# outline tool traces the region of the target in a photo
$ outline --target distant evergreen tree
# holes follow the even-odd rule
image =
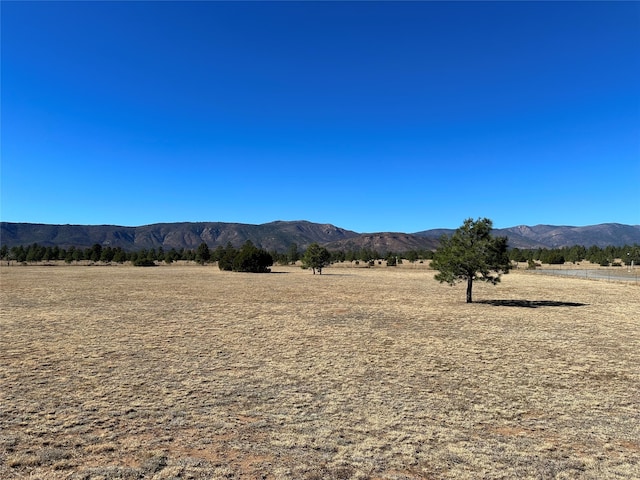
[[[418,260],[419,256],[416,250],[410,250],[404,254],[403,258],[407,259],[409,262],[413,263]]]
[[[38,262],[42,261],[46,252],[46,248],[41,246],[35,243],[28,247],[26,254],[26,262]]]
[[[523,251],[518,248],[514,248],[509,251],[509,257],[511,261],[518,262],[525,262],[527,259]]]
[[[100,260],[102,252],[102,247],[100,244],[96,243],[91,248],[88,255],[88,259],[94,262],[96,262]]]
[[[269,268],[273,263],[273,258],[267,251],[257,248],[249,239],[238,252],[233,260],[233,271],[241,272],[260,273],[266,273],[271,272]]]
[[[197,262],[204,265],[206,263],[211,259],[211,254],[208,245],[204,242],[202,242],[199,246],[196,252],[196,256],[195,257]]]
[[[299,260],[300,258],[300,254],[298,250],[298,246],[296,243],[292,243],[289,247],[287,254],[287,259],[289,263],[293,264]]]
[[[21,263],[26,261],[26,251],[24,247],[25,246],[19,245],[21,246],[13,247],[10,249],[11,255],[16,261]]]
[[[340,251],[333,251],[329,253],[331,253],[331,257],[330,261],[333,263],[344,262],[346,259],[346,253],[342,250],[338,250]]]
[[[101,257],[100,255],[100,260],[104,262],[109,263],[114,260],[115,253],[116,253],[114,249],[109,246],[102,250]]]
[[[237,251],[229,241],[226,247],[222,248],[222,249],[219,253],[218,265],[220,270],[228,271],[232,271],[235,257],[237,253]]]
[[[156,266],[155,262],[146,256],[138,256],[138,258],[132,262],[134,266],[143,267],[151,267]]]
[[[315,276],[316,269],[320,275],[324,267],[330,263],[331,255],[327,249],[316,243],[311,243],[302,258],[303,268],[311,268]]]
[[[116,262],[117,263],[123,263],[128,260],[126,259],[128,258],[126,253],[121,247],[117,247],[114,251],[113,258],[112,256],[112,261]]]

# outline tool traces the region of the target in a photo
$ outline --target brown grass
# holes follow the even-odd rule
[[[281,273],[258,275],[221,272],[215,267],[173,266],[148,269],[129,267],[4,267],[0,269],[0,478],[84,479],[139,478],[395,479],[640,478],[640,290],[638,286],[534,275],[512,272],[498,286],[476,285],[475,304],[464,304],[464,286],[450,288],[433,281],[433,271],[409,268],[329,269],[321,276],[295,268],[277,267]]]

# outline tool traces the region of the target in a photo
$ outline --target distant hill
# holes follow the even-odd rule
[[[361,234],[355,237],[331,242],[325,245],[329,250],[342,250],[346,251],[350,250],[367,249],[376,251],[380,253],[395,252],[404,252],[412,250],[434,250],[438,245],[439,241],[435,238],[402,233],[383,232],[385,233],[373,233]]]
[[[216,222],[166,223],[132,227],[105,225],[90,226],[82,225],[58,225],[0,222],[0,243],[9,247],[37,243],[43,246],[76,247],[88,248],[97,243],[104,246],[120,247],[128,251],[156,248],[195,249],[203,242],[214,248],[220,245],[225,246],[229,242],[237,248],[250,239],[256,246],[269,250],[286,251],[293,242],[304,248],[314,242],[325,244],[331,242],[356,237],[357,233],[326,224],[320,224],[304,221],[278,221],[259,225]]]
[[[626,225],[614,223],[578,227],[566,226],[537,225],[532,227],[524,225],[502,229],[495,229],[492,233],[497,236],[507,236],[509,240],[509,247],[514,248],[530,249],[535,248],[555,248],[568,247],[576,245],[582,245],[586,247],[595,246],[601,247],[640,244],[640,225]],[[414,235],[430,238],[438,238],[443,234],[451,235],[455,230],[437,229],[418,232]]]
[[[0,244],[9,247],[37,243],[43,246],[75,247],[88,248],[97,243],[104,246],[120,247],[128,251],[155,248],[196,249],[203,241],[212,248],[229,243],[237,247],[250,240],[258,247],[283,252],[294,242],[303,250],[311,243],[316,242],[335,250],[367,248],[381,253],[413,250],[436,249],[440,237],[444,234],[451,234],[454,230],[442,229],[428,230],[412,234],[388,232],[374,233],[360,233],[340,228],[330,224],[319,224],[306,221],[276,221],[259,225],[217,222],[164,223],[133,227],[106,225],[58,225],[0,222]],[[555,248],[577,245],[605,247],[640,244],[640,225],[635,226],[610,223],[581,227],[539,225],[531,227],[521,226],[494,230],[495,235],[509,236],[509,247],[526,248]]]
[[[577,245],[602,247],[640,244],[640,225],[633,226],[614,223],[602,224],[582,227],[539,225],[531,227],[521,226],[500,230],[500,234],[508,236],[510,241],[515,247],[517,242],[523,244],[536,243],[546,247],[555,248]]]

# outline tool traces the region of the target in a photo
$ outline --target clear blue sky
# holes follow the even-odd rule
[[[640,2],[439,2],[373,3],[249,2],[1,2],[1,220],[19,222],[137,225],[183,221],[222,221],[258,224],[276,220],[305,220],[332,224],[360,232],[394,231],[413,232],[438,227],[457,228],[466,217],[490,217],[497,228],[525,224],[585,225],[609,222],[640,224]]]

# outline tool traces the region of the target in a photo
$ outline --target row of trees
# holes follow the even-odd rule
[[[61,260],[69,263],[83,261],[124,263],[125,262],[162,262],[171,263],[179,260],[206,263],[218,262],[222,258],[230,258],[232,251],[240,251],[229,244],[225,247],[220,246],[212,250],[203,242],[196,250],[184,249],[142,249],[138,251],[128,252],[119,247],[104,246],[96,244],[89,248],[70,247],[66,249],[55,246],[42,246],[35,243],[28,246],[21,246],[9,248],[5,245],[0,248],[0,259],[21,262],[36,262]],[[640,265],[640,245],[626,245],[621,247],[609,246],[604,248],[577,246],[552,249],[525,249],[513,248],[508,251],[509,259],[515,262],[537,262],[550,264],[575,263],[586,261],[605,266],[617,263]],[[382,254],[374,250],[363,248],[350,250],[329,251],[329,263],[348,262],[361,262],[368,263],[375,260],[386,259],[388,265],[392,266],[398,261],[414,262],[433,259],[434,251],[416,250],[405,252],[389,252]],[[292,264],[303,259],[305,251],[301,251],[295,243],[285,252],[270,251],[272,264]]]
[[[575,263],[586,261],[604,266],[615,265],[618,261],[621,264],[631,265],[632,260],[634,264],[640,264],[640,245],[626,245],[621,247],[609,246],[602,248],[594,246],[587,248],[583,246],[576,246],[553,249],[522,249],[514,248],[509,251],[509,256],[512,261],[519,262],[527,262],[538,261],[542,263],[555,264],[562,264],[566,262]]]
[[[19,246],[9,249],[5,246],[0,247],[0,259],[21,262],[36,262],[62,260],[68,263],[83,261],[115,263],[150,261],[163,261],[170,263],[179,260],[198,261],[197,252],[192,250],[184,249],[177,250],[173,249],[166,251],[161,247],[157,249],[142,249],[138,251],[128,252],[119,247],[113,247],[96,244],[89,248],[77,248],[72,246],[66,249],[55,246],[42,246],[35,243],[28,246]]]
[[[20,246],[9,248],[5,245],[0,248],[0,259],[21,262],[65,261],[69,263],[83,261],[115,263],[151,261],[171,263],[179,260],[186,261],[194,261],[200,263],[212,263],[233,255],[233,252],[241,250],[234,247],[229,243],[224,247],[220,246],[212,250],[204,242],[195,250],[181,248],[177,250],[173,248],[167,251],[161,247],[134,251],[126,251],[119,247],[104,246],[96,244],[89,248],[70,247],[65,249],[57,246],[43,246],[35,243],[28,246]],[[429,251],[412,251],[399,254],[390,252],[383,255],[372,249],[363,248],[352,250],[328,251],[329,263],[346,262],[368,262],[386,258],[388,262],[395,262],[396,257],[402,259],[414,261],[432,258],[433,252]],[[267,252],[271,257],[273,262],[284,265],[293,264],[301,260],[308,249],[301,251],[295,242],[286,252],[279,252],[275,251]]]

